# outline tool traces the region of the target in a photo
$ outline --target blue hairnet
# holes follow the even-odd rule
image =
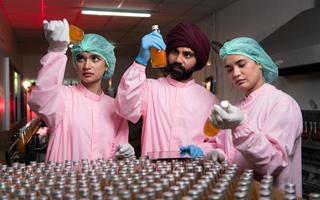
[[[78,44],[73,45],[71,49],[72,55],[73,60],[75,61],[77,55],[81,53],[82,52],[87,52],[92,53],[98,55],[104,59],[108,67],[107,71],[103,74],[103,79],[111,78],[113,74],[115,66],[116,60],[116,58],[114,52],[114,46],[103,37],[97,34],[85,34],[84,39]]]
[[[236,54],[245,56],[251,59],[262,66],[262,74],[265,82],[270,83],[277,79],[278,75],[278,70],[277,66],[270,57],[263,49],[259,44],[258,42],[251,38],[245,37],[239,37],[225,43],[224,44],[219,53],[222,60],[224,60],[227,55]]]

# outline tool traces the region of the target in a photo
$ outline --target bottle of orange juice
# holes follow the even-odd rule
[[[70,42],[71,44],[75,44],[79,43],[83,40],[84,36],[84,31],[80,28],[74,25],[70,24],[69,25],[69,32]]]
[[[204,134],[209,137],[213,137],[221,130],[217,128],[212,124],[211,118],[208,118],[206,121],[205,125],[204,126]],[[220,105],[223,109],[227,109],[229,106],[230,105],[228,101],[226,100],[222,101],[221,101]]]
[[[157,48],[153,48],[153,46],[150,50],[150,57],[151,57],[150,61],[153,68],[157,68],[166,67],[167,63],[166,52],[165,50],[158,50]],[[158,25],[153,25],[152,27],[152,31],[156,31],[160,33],[160,30]]]

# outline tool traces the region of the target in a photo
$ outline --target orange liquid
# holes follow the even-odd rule
[[[19,153],[24,153],[25,151],[25,142],[23,137],[25,136],[20,136],[20,138],[18,142],[17,149]]]
[[[151,64],[153,68],[157,68],[166,67],[167,63],[166,52],[165,50],[160,50],[159,52],[159,50],[155,48],[151,48],[150,50]]]
[[[74,25],[70,24],[69,27],[69,31],[70,43],[74,44],[79,43],[83,40],[84,36],[84,31],[78,27]]]
[[[209,119],[208,118],[204,126],[204,132],[206,136],[210,137],[214,137],[219,131],[219,129],[213,126],[211,120]]]

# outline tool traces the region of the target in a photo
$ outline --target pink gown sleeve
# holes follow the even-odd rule
[[[242,125],[233,130],[233,143],[238,150],[252,163],[254,164],[254,170],[262,174],[275,174],[288,165],[288,157],[294,154],[295,142],[300,137],[302,130],[302,126],[301,111],[294,101],[282,101],[273,106],[272,111],[267,115],[263,124],[259,131],[252,128],[253,126],[249,123],[257,123],[249,120]]]
[[[116,110],[119,115],[128,120],[134,123],[136,123],[142,115],[145,103],[144,99],[146,95],[146,81],[145,66],[143,66],[134,62],[127,70],[122,77],[119,85],[118,90],[116,97]]]
[[[112,147],[112,154],[114,154],[116,150],[116,147],[120,144],[124,144],[128,143],[129,134],[128,121],[124,119],[119,117],[120,122],[119,125]]]
[[[67,59],[66,54],[59,52],[50,52],[40,59],[42,67],[38,74],[36,85],[32,90],[30,99],[28,103],[32,110],[34,111],[42,117],[50,128],[54,128],[61,121],[64,110],[63,87],[62,83],[64,75]]]

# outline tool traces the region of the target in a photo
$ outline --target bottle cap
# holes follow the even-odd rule
[[[229,107],[230,104],[228,100],[223,100],[223,102],[222,100],[220,104],[221,106],[221,107],[225,109]]]

